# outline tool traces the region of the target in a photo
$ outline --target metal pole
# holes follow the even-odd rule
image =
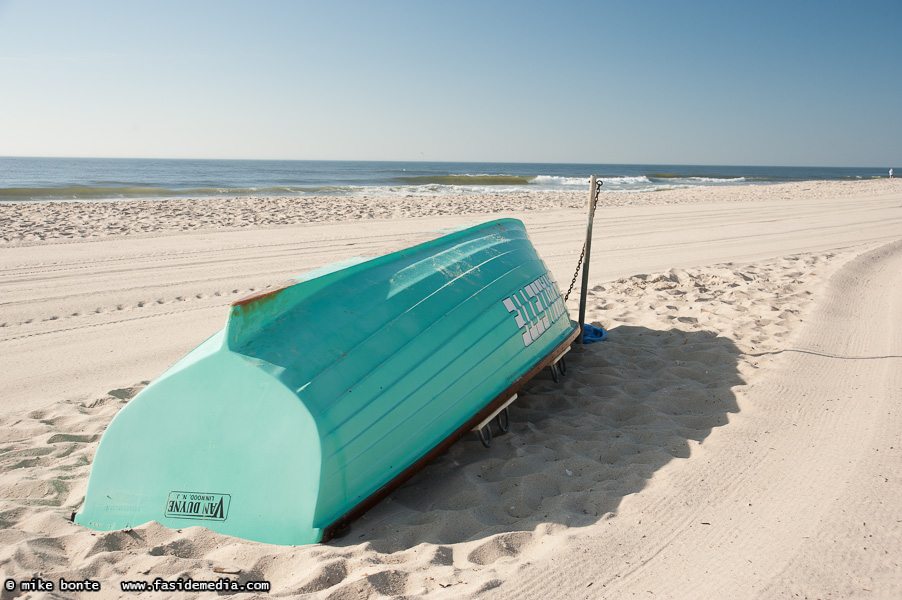
[[[596,181],[596,175],[591,175],[589,203],[588,204],[588,220],[585,247],[585,255],[582,267],[582,283],[579,307],[579,334],[576,343],[583,343],[583,330],[585,322],[586,302],[587,298],[592,236],[592,232],[595,207]]]

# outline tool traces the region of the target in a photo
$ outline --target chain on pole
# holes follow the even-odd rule
[[[586,252],[586,242],[584,242],[571,283],[564,297],[566,303],[575,285],[575,283],[579,275]],[[592,211],[594,211],[597,206],[603,181],[597,179],[595,190],[594,190]]]

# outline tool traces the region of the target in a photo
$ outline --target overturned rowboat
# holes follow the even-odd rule
[[[197,347],[141,392],[118,413],[102,437],[94,459],[83,508],[74,517],[75,522],[98,530],[122,529],[155,520],[173,529],[198,525],[229,535],[274,544],[304,544],[324,541],[382,499],[465,434],[501,417],[519,388],[543,368],[556,365],[578,335],[579,327],[571,321],[557,285],[532,245],[520,220],[504,219],[465,229],[377,258],[353,259],[312,271],[279,288],[233,303],[225,328]]]

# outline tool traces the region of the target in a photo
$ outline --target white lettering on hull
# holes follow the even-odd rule
[[[542,336],[560,317],[566,313],[566,309],[556,282],[551,277],[548,272],[501,301],[507,311],[512,314],[521,332],[524,345],[528,347]]]

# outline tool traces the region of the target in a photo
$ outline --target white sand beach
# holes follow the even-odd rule
[[[899,179],[694,188],[650,193],[601,195],[594,231],[587,320],[609,330],[606,342],[574,347],[559,385],[544,372],[523,390],[511,411],[511,431],[485,450],[475,436],[467,437],[327,545],[284,547],[239,540],[196,527],[174,531],[152,522],[127,531],[97,532],[68,522],[83,501],[92,458],[102,433],[117,411],[162,371],[224,325],[229,302],[328,263],[411,245],[428,232],[503,216],[520,218],[563,290],[569,286],[584,237],[587,193],[397,198],[291,198],[2,204],[0,212],[0,580],[97,580],[100,593],[58,592],[55,597],[128,598],[120,582],[187,579],[271,582],[270,592],[236,597],[380,598],[901,598],[902,594],[902,187]],[[151,593],[151,597],[204,597],[196,592]],[[578,288],[568,302],[575,320]]]

